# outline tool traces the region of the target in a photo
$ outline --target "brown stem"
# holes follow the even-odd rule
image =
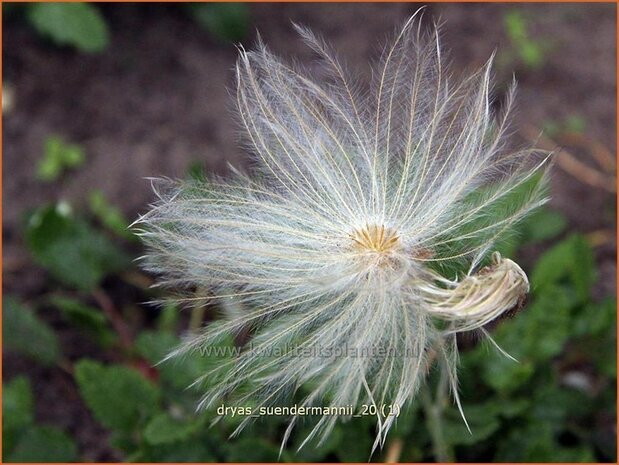
[[[403,442],[401,438],[395,438],[390,444],[387,451],[386,456],[385,463],[398,463],[403,449]]]
[[[605,230],[600,230],[594,231],[585,235],[585,237],[589,243],[593,247],[599,247],[611,243],[615,237],[615,234],[611,230],[607,230],[603,229]]]
[[[556,159],[557,165],[575,178],[587,184],[604,189],[612,193],[616,192],[615,181],[613,177],[587,165],[581,161],[574,155],[562,147]],[[523,135],[527,140],[535,141],[540,148],[551,151],[557,150],[558,144],[554,141],[544,135],[540,135],[540,131],[532,126],[525,126],[522,130]]]
[[[133,344],[133,337],[128,327],[114,304],[112,300],[104,290],[100,288],[97,288],[91,293],[105,314],[114,329],[119,336],[122,346],[127,349],[131,348]]]
[[[63,358],[61,358],[56,364],[62,371],[66,373],[72,377],[74,376],[74,372],[72,363],[69,359]]]
[[[201,328],[204,318],[206,307],[200,304],[198,304],[192,308],[190,317],[189,328],[190,332],[196,332]]]
[[[560,139],[568,144],[582,147],[588,150],[588,151],[600,167],[609,173],[614,173],[616,168],[616,163],[612,154],[604,145],[599,142],[590,139],[582,134],[570,133],[561,135]]]
[[[132,270],[131,270],[120,273],[120,278],[127,283],[141,289],[148,289],[154,284],[154,280],[149,276],[145,274],[138,271]]]

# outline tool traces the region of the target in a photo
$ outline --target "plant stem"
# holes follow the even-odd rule
[[[120,342],[125,349],[130,349],[133,345],[133,338],[131,332],[122,317],[120,313],[107,293],[102,288],[96,288],[92,293],[92,295],[101,308],[119,337]]]
[[[395,438],[390,444],[388,448],[386,456],[385,463],[398,463],[402,452],[403,446],[403,442],[401,438]]]
[[[454,461],[453,454],[449,445],[445,439],[443,425],[443,405],[441,401],[442,397],[439,392],[435,401],[433,400],[428,387],[424,386],[420,391],[420,395],[427,425],[431,437],[433,452],[436,461],[444,463]],[[443,383],[441,379],[437,391],[442,389]]]
[[[192,308],[190,316],[189,329],[192,333],[193,332],[197,331],[202,325],[204,318],[205,311],[206,309],[204,305],[197,305]]]

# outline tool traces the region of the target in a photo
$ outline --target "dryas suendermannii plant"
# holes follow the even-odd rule
[[[491,251],[497,238],[542,202],[546,156],[537,157],[532,149],[506,153],[503,141],[514,88],[509,89],[501,118],[493,115],[490,105],[490,61],[474,75],[455,81],[446,72],[436,30],[425,33],[413,15],[385,50],[371,92],[361,93],[327,44],[306,28],[297,28],[304,41],[321,57],[326,75],[320,82],[274,56],[261,42],[252,53],[241,49],[236,71],[237,111],[256,162],[249,175],[235,170],[230,178],[166,184],[152,210],[139,220],[148,249],[147,268],[163,275],[163,284],[200,290],[193,300],[218,302],[225,319],[189,336],[170,357],[198,350],[229,334],[249,334],[249,347],[216,369],[201,405],[208,408],[223,400],[241,405],[251,401],[254,408],[277,404],[303,387],[305,393],[296,406],[400,405],[413,398],[431,363],[438,362],[447,372],[458,408],[456,369],[457,357],[456,333],[482,327],[519,303],[529,289],[527,277],[518,264]],[[396,417],[382,415],[378,408],[376,447],[382,444]],[[317,435],[327,437],[338,417],[324,414],[305,442]],[[284,438],[284,443],[300,417],[292,416]]]

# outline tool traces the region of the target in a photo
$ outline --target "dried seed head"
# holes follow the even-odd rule
[[[503,153],[503,140],[514,90],[508,91],[503,118],[494,118],[490,103],[490,62],[471,77],[454,83],[444,66],[437,31],[424,35],[420,23],[411,18],[384,53],[372,95],[360,96],[354,90],[356,86],[327,45],[307,29],[297,28],[303,38],[322,58],[331,79],[326,83],[318,82],[271,54],[262,43],[252,52],[241,51],[236,71],[238,113],[257,161],[251,175],[236,172],[231,179],[174,186],[142,220],[144,238],[149,245],[148,268],[165,276],[165,283],[210,290],[213,299],[225,301],[226,320],[193,335],[170,357],[206,347],[228,334],[249,333],[252,348],[203,377],[211,382],[200,406],[209,407],[238,391],[237,404],[269,405],[306,384],[309,393],[297,404],[302,407],[319,404],[329,407],[364,404],[402,406],[414,396],[427,370],[428,352],[443,357],[457,402],[455,332],[479,328],[516,304],[528,290],[527,277],[514,261],[496,255],[490,267],[476,271],[499,237],[543,201],[544,178],[535,181],[536,166],[531,165],[532,150]],[[325,414],[306,438],[327,437],[339,417]],[[378,432],[374,448],[382,444],[395,418],[377,413]],[[303,353],[315,354],[326,348],[341,352],[339,357],[299,356]],[[294,415],[284,436],[285,442],[298,418]],[[295,351],[272,352],[293,344]],[[453,270],[459,270],[459,279],[452,280]]]
[[[492,264],[458,282],[452,282],[446,288],[422,285],[429,311],[445,320],[455,322],[457,331],[465,331],[475,329],[483,326],[517,305],[529,291],[529,283],[526,275],[519,265],[495,252],[492,256]]]

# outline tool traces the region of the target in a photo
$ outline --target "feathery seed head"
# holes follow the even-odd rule
[[[363,97],[328,45],[306,28],[297,28],[305,42],[320,55],[330,76],[321,83],[274,56],[261,42],[254,52],[241,51],[236,70],[238,115],[257,163],[249,175],[237,171],[228,179],[213,179],[207,183],[179,183],[159,193],[160,200],[141,220],[143,237],[150,248],[146,266],[164,276],[164,284],[202,289],[210,293],[201,300],[219,302],[225,319],[191,336],[172,356],[206,347],[226,334],[249,333],[251,348],[218,367],[217,381],[209,387],[200,406],[207,407],[236,391],[239,405],[252,399],[259,407],[281,403],[283,394],[294,394],[303,385],[308,389],[299,406],[403,405],[414,396],[430,362],[429,353],[437,354],[447,369],[457,403],[455,333],[480,328],[520,302],[528,290],[528,278],[516,263],[495,253],[490,263],[482,268],[496,240],[543,201],[544,176],[535,177],[545,160],[532,166],[533,150],[505,151],[504,136],[514,88],[508,91],[502,117],[492,115],[490,101],[490,63],[468,78],[453,81],[444,66],[437,33],[423,34],[420,21],[411,18],[384,53],[372,94]],[[320,418],[308,438],[328,435],[338,417],[326,415]],[[377,413],[378,432],[375,447],[381,445],[395,418]],[[301,351],[316,351],[345,349],[341,357],[300,356]],[[284,442],[299,418],[292,416]],[[277,348],[295,347],[271,356]]]

